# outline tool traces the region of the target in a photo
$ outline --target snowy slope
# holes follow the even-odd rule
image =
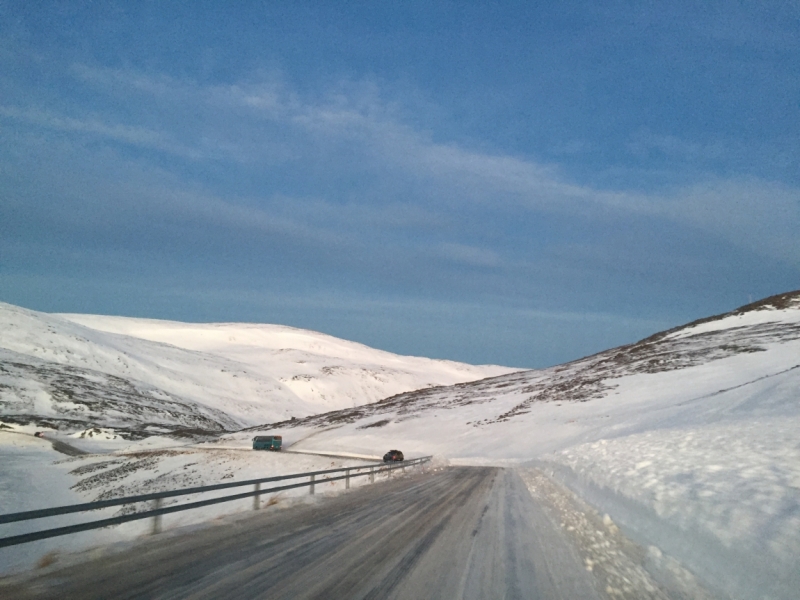
[[[373,404],[261,428],[281,432],[288,445],[308,450],[337,449],[368,453],[397,447],[413,455],[434,453],[461,464],[519,464],[536,458],[563,481],[607,511],[644,544],[661,546],[724,592],[740,598],[793,598],[800,582],[800,292],[792,292],[655,335],[640,342],[541,371],[520,372],[456,386],[405,393]],[[227,436],[242,444],[245,432]]]
[[[728,598],[793,598],[800,587],[800,422],[800,292],[792,292],[649,337],[642,341],[544,370],[508,373],[483,380],[400,393],[374,403],[355,406],[345,400],[344,409],[293,420],[272,420],[203,444],[145,452],[147,443],[156,449],[164,438],[151,438],[128,446],[128,454],[116,453],[109,461],[99,456],[69,459],[77,491],[88,499],[118,495],[158,484],[174,485],[188,468],[198,480],[209,482],[220,476],[241,478],[260,469],[252,453],[235,450],[247,448],[255,431],[280,432],[289,450],[377,455],[397,446],[411,456],[433,454],[461,464],[540,465],[610,516],[655,557],[674,557]],[[72,334],[116,350],[129,369],[144,369],[131,348],[156,359],[163,382],[179,370],[181,352],[203,361],[225,361],[245,383],[263,361],[274,365],[295,351],[307,362],[287,359],[285,380],[300,375],[336,380],[330,356],[344,354],[329,337],[273,326],[193,325],[98,317],[59,317],[26,312],[31,318],[54,319],[33,337],[41,343],[73,326]],[[63,359],[65,344],[58,342],[24,354],[26,368],[37,369],[36,356],[50,367]],[[76,340],[68,349],[83,357],[81,369],[96,369],[102,360],[75,350]],[[363,359],[364,347],[341,342],[353,361]],[[47,390],[37,392],[31,383],[30,401],[47,403]],[[303,387],[290,388],[276,378],[301,403]],[[153,394],[139,379],[137,394]],[[196,403],[208,409],[222,407],[222,403]],[[292,470],[291,463],[263,467]],[[200,380],[184,375],[183,387]],[[271,329],[270,343],[258,337]],[[173,353],[164,361],[159,349]],[[186,398],[176,393],[163,401]],[[294,343],[279,340],[284,332]],[[281,460],[299,457],[285,452]],[[220,370],[214,377],[233,376]]]
[[[501,367],[478,367],[445,361],[399,356],[317,333],[270,325],[236,324],[193,325],[145,320],[74,315],[64,316],[40,313],[0,303],[0,419],[10,423],[38,423],[60,429],[75,430],[92,426],[113,427],[133,438],[176,429],[216,431],[230,430],[260,422],[308,415],[335,408],[350,407],[408,390],[476,379],[512,370]]]
[[[291,441],[314,433],[313,440],[303,441],[298,448],[345,447],[368,452],[372,445],[400,444],[462,460],[529,459],[580,443],[657,428],[693,426],[727,420],[766,417],[791,418],[800,408],[793,395],[800,377],[800,291],[774,300],[781,307],[759,304],[655,335],[639,342],[548,369],[518,372],[474,382],[403,393],[376,403],[266,426],[283,430]]]
[[[491,365],[477,366],[450,361],[398,355],[312,331],[277,325],[238,323],[222,323],[200,324],[106,316],[65,314],[64,318],[99,331],[114,333],[171,345],[179,348],[225,358],[256,372],[268,373],[294,394],[320,410],[347,407],[376,401],[401,392],[480,379],[519,370]]]

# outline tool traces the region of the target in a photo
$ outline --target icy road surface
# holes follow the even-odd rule
[[[600,599],[593,579],[559,527],[554,526],[534,500],[519,475],[513,470],[462,467],[396,479],[387,483],[368,486],[309,505],[263,511],[255,516],[188,533],[165,534],[91,561],[48,572],[18,586],[0,586],[0,596],[12,598],[190,598],[194,599],[247,598],[526,598]]]

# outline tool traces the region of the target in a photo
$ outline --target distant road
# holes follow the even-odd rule
[[[48,437],[43,437],[37,438],[32,434],[21,432],[4,430],[1,432],[15,435],[26,436],[30,438],[40,439],[51,444],[53,449],[63,454],[71,456],[75,456],[89,454],[89,453],[67,443]]]
[[[318,451],[305,450],[283,449],[282,453],[298,454],[345,459],[356,459],[370,461],[383,462],[382,457],[380,456],[349,453],[324,452]],[[406,457],[407,461],[410,457]]]
[[[75,456],[84,455],[89,453],[73,446],[65,442],[53,439],[43,438],[51,442],[53,449],[63,454],[70,456]]]
[[[41,575],[23,584],[0,586],[0,597],[22,600],[38,598],[191,599],[311,598],[326,599],[535,599],[598,599],[593,580],[565,539],[535,503],[520,477],[512,470],[461,467],[360,487],[340,496],[321,499],[318,503],[283,509],[267,508],[251,517],[192,532],[155,536],[115,554]]]

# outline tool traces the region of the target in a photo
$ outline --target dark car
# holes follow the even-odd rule
[[[391,462],[402,461],[404,460],[404,456],[402,452],[398,450],[391,450],[383,456],[383,462]]]

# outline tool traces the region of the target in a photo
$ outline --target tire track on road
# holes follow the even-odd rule
[[[0,586],[0,597],[27,600],[71,597],[82,598],[214,600],[231,598],[298,599],[346,598],[351,599],[488,598],[597,598],[591,577],[569,549],[562,534],[544,519],[535,520],[533,499],[514,471],[485,467],[458,467],[425,474],[419,473],[370,486],[364,486],[338,496],[318,499],[311,505],[271,510],[204,529],[166,534],[140,542],[121,552],[39,575],[14,586]]]

